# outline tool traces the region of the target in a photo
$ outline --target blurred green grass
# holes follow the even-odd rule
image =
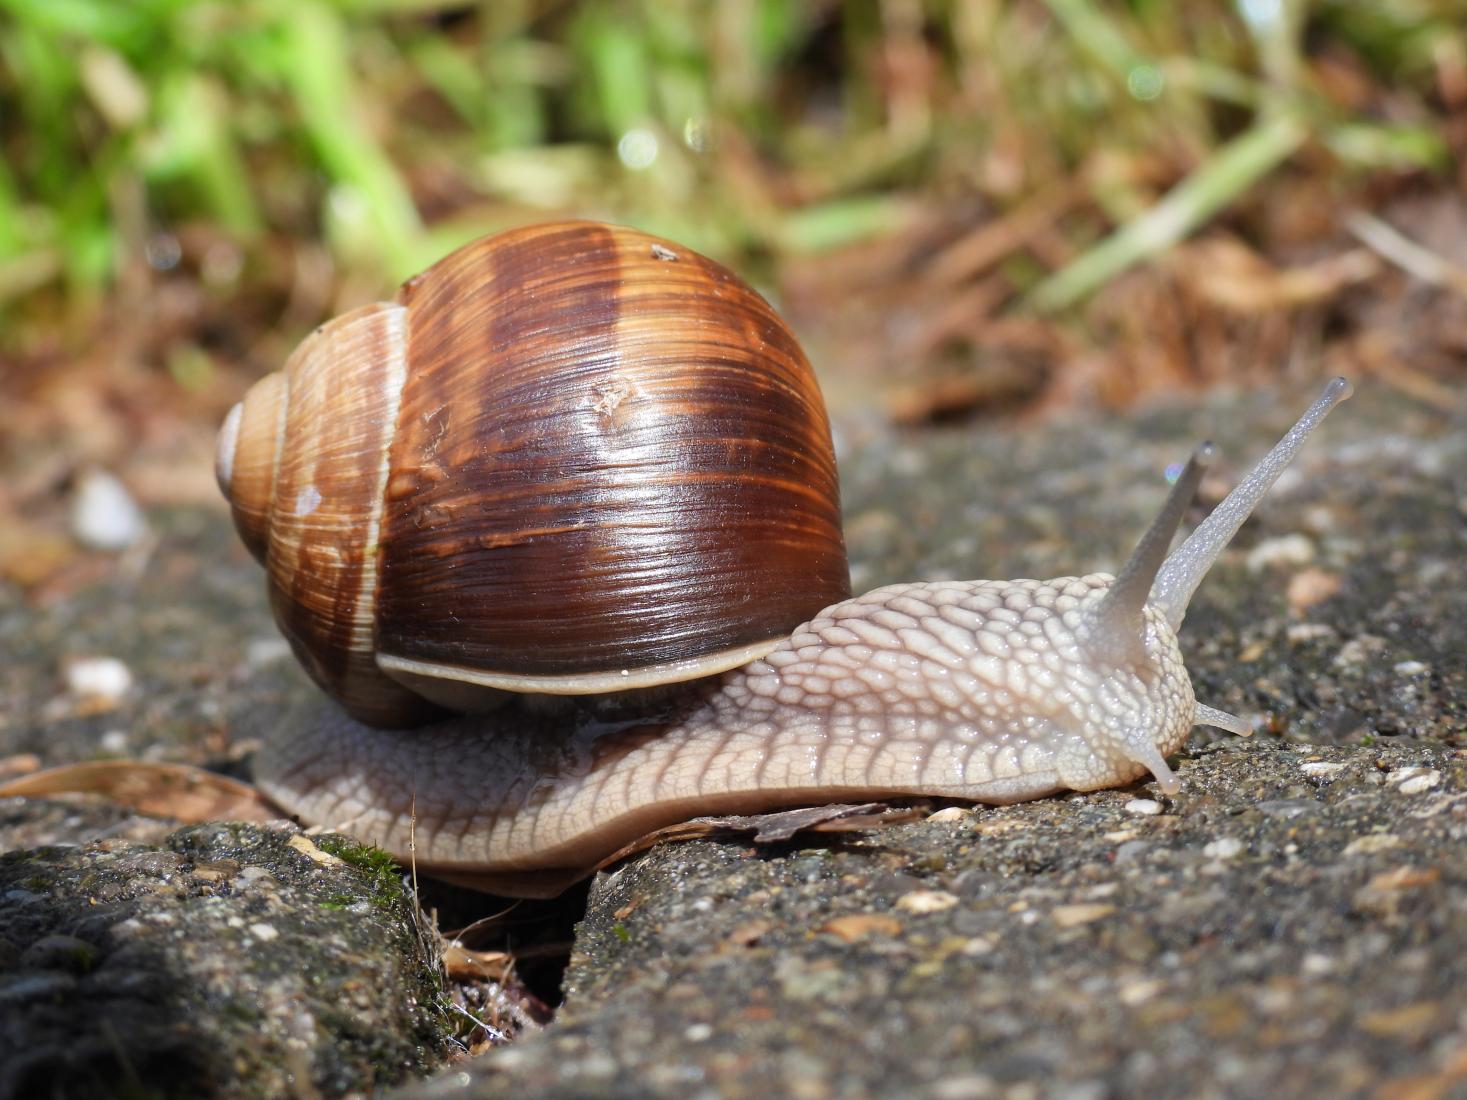
[[[157,239],[193,223],[215,226],[249,253],[271,240],[324,240],[340,269],[386,285],[420,268],[460,241],[539,211],[625,220],[757,271],[761,258],[826,249],[901,229],[921,208],[980,200],[999,215],[1066,178],[1083,178],[1108,224],[1075,229],[1074,260],[1057,271],[1032,271],[1026,305],[1039,311],[1065,311],[1135,261],[1164,250],[1282,169],[1322,172],[1343,202],[1382,174],[1447,172],[1453,164],[1441,127],[1443,81],[1467,68],[1467,4],[1456,0],[1128,0],[585,0],[483,0],[0,0],[0,316],[10,320],[39,294],[72,304],[98,301],[138,256],[159,265]],[[1143,155],[1162,162],[1163,196],[1104,165]]]

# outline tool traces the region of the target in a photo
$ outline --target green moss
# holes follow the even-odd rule
[[[98,952],[95,947],[87,943],[79,943],[66,954],[70,965],[67,969],[76,974],[88,974],[93,970],[96,964]]]
[[[394,910],[405,900],[401,884],[401,870],[393,857],[381,849],[371,845],[363,844],[338,834],[327,834],[314,839],[318,847],[363,872],[369,892],[369,900],[379,908]],[[342,894],[328,898],[323,907],[342,908],[355,902],[355,898]]]

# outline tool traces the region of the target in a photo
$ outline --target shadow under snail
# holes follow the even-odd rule
[[[216,470],[243,540],[267,568],[273,614],[309,674],[338,701],[272,738],[255,763],[260,788],[303,821],[336,825],[424,868],[510,893],[552,894],[640,835],[694,816],[909,794],[1002,803],[1126,784],[1149,772],[1166,794],[1180,787],[1166,760],[1196,723],[1247,734],[1248,722],[1197,702],[1175,638],[1191,596],[1214,560],[1349,384],[1336,378],[1290,432],[1175,551],[1167,551],[1213,449],[1199,446],[1122,572],[1047,580],[908,583],[850,597],[830,428],[812,371],[791,333],[760,296],[721,266],[675,244],[625,228],[570,221],[515,230],[469,244],[402,286],[394,302],[367,305],[322,326],[233,409],[221,432]]]

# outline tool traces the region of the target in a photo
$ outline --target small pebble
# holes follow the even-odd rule
[[[248,930],[251,935],[263,942],[269,942],[278,938],[279,934],[278,930],[271,925],[261,922],[249,924]]]
[[[1433,769],[1407,778],[1399,783],[1398,790],[1404,795],[1412,795],[1424,792],[1438,786],[1442,780],[1439,772]]]
[[[1301,962],[1301,972],[1307,976],[1315,977],[1327,975],[1335,970],[1336,964],[1333,958],[1325,954],[1314,952],[1310,952],[1305,954]]]
[[[1139,979],[1130,982],[1120,988],[1118,992],[1118,996],[1122,1003],[1131,1006],[1139,1005],[1153,998],[1164,989],[1164,983],[1156,979]]]
[[[1259,812],[1269,817],[1287,820],[1316,812],[1319,808],[1315,802],[1303,799],[1280,799],[1258,802],[1255,807]]]
[[[1313,560],[1315,552],[1314,543],[1303,534],[1295,533],[1262,541],[1249,552],[1246,559],[1246,565],[1250,572],[1259,572],[1275,564],[1303,565]]]
[[[1333,662],[1336,666],[1345,667],[1365,664],[1371,661],[1375,655],[1384,649],[1387,643],[1382,637],[1366,634],[1361,634],[1344,644],[1334,658]]]
[[[614,1058],[609,1054],[599,1051],[590,1051],[581,1058],[577,1067],[581,1076],[602,1079],[613,1077],[617,1073],[618,1065]]]
[[[1239,839],[1228,837],[1223,837],[1208,843],[1203,850],[1203,854],[1211,858],[1222,860],[1230,859],[1235,857],[1244,851],[1244,845]]]
[[[1289,581],[1286,591],[1286,596],[1290,607],[1296,611],[1303,610],[1336,594],[1340,589],[1342,581],[1339,575],[1311,567],[1300,571]]]
[[[129,691],[133,683],[133,677],[127,665],[119,659],[108,657],[91,657],[72,660],[65,665],[64,674],[67,689],[71,694],[93,702],[117,702]]]
[[[958,897],[945,891],[935,890],[917,890],[903,895],[896,900],[895,907],[903,911],[918,914],[925,914],[939,912],[949,909],[958,904]]]
[[[1301,643],[1333,637],[1335,633],[1334,629],[1326,624],[1307,622],[1290,625],[1287,629],[1286,636],[1291,643]]]
[[[1137,798],[1127,802],[1123,808],[1128,813],[1140,816],[1156,816],[1162,813],[1163,807],[1159,801],[1145,798]]]
[[[936,811],[928,816],[927,821],[939,823],[951,823],[961,821],[972,815],[972,811],[963,807],[952,806]]]
[[[112,729],[104,732],[99,739],[98,745],[104,752],[120,755],[126,751],[128,744],[128,735],[125,730],[117,729]]]
[[[1398,662],[1393,666],[1393,670],[1397,675],[1406,676],[1415,676],[1430,672],[1430,666],[1422,662],[1414,660]]]
[[[1388,833],[1376,833],[1356,838],[1345,847],[1343,854],[1348,855],[1369,854],[1392,849],[1400,847],[1402,842],[1398,836]]]
[[[71,503],[71,529],[77,541],[91,549],[114,551],[124,550],[138,543],[147,534],[147,525],[142,513],[123,484],[111,475],[98,469],[82,472],[78,479]]]
[[[684,1040],[691,1042],[702,1042],[712,1037],[713,1033],[713,1027],[706,1023],[695,1023],[684,1030]]]
[[[284,638],[277,637],[251,639],[246,648],[245,657],[246,664],[252,669],[258,669],[276,663],[289,657],[291,653],[289,645]]]
[[[898,936],[902,930],[902,924],[890,915],[874,913],[850,914],[832,918],[819,927],[817,931],[831,934],[848,943],[856,942],[871,936]]]
[[[1310,761],[1299,765],[1300,770],[1306,775],[1312,778],[1331,778],[1345,769],[1346,765],[1338,762]]]
[[[1116,906],[1107,904],[1093,903],[1057,906],[1051,913],[1052,920],[1061,928],[1071,928],[1094,922],[1116,911]]]
[[[933,1082],[928,1091],[928,1095],[934,1100],[989,1100],[1000,1095],[999,1088],[992,1078],[980,1073],[966,1073],[943,1078]]]

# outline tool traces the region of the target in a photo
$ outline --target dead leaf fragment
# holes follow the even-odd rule
[[[241,865],[231,858],[199,863],[194,865],[191,872],[191,877],[204,882],[216,883],[228,881],[236,877],[240,873]]]
[[[26,590],[40,587],[72,565],[79,555],[79,550],[71,540],[59,533],[9,515],[0,529],[0,579],[5,579]]]
[[[599,870],[662,843],[692,840],[728,833],[751,833],[754,844],[779,843],[803,832],[843,832],[864,831],[913,820],[920,816],[920,811],[911,807],[890,807],[882,803],[836,804],[762,814],[701,817],[653,831],[628,844],[599,863],[595,869]]]
[[[1378,891],[1396,891],[1417,889],[1437,883],[1440,878],[1440,870],[1434,867],[1423,868],[1410,866],[1401,866],[1374,876],[1367,885],[1366,889]]]
[[[833,918],[820,926],[817,931],[831,934],[847,943],[851,943],[874,935],[895,936],[901,932],[902,924],[890,915],[875,913],[864,914],[851,914]]]
[[[0,777],[28,775],[37,771],[42,767],[40,757],[33,753],[20,753],[0,758]]]
[[[456,943],[449,943],[444,946],[441,957],[447,975],[454,980],[484,980],[501,982],[507,979],[514,964],[514,958],[510,953],[502,951],[480,951],[468,949]]]
[[[1204,299],[1220,309],[1242,315],[1258,315],[1302,307],[1331,298],[1343,288],[1371,277],[1383,266],[1375,256],[1363,249],[1352,249],[1304,266],[1278,268],[1242,243],[1227,237],[1201,241],[1179,254],[1178,274]]]
[[[1405,1005],[1395,1009],[1372,1012],[1361,1017],[1358,1022],[1360,1029],[1378,1037],[1411,1039],[1423,1037],[1436,1021],[1440,1011],[1439,1003],[1432,1001],[1423,1001]]]
[[[307,837],[296,833],[287,840],[287,846],[322,866],[327,867],[343,866],[344,862],[338,857],[319,848]]]
[[[48,797],[65,794],[93,794],[141,813],[195,823],[218,820],[261,822],[281,819],[285,815],[265,799],[254,787],[193,765],[115,760],[64,765],[0,783],[0,797]]]

